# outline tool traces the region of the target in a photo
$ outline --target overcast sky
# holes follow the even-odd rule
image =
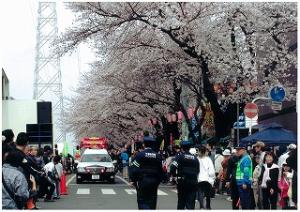
[[[1,28],[0,35],[0,64],[4,69],[10,81],[10,95],[16,99],[33,99],[33,85],[35,62],[35,55],[36,35],[37,15],[38,1],[34,0],[0,0],[0,23]],[[80,50],[76,52],[71,56],[64,56],[61,60],[61,65],[63,89],[64,95],[68,96],[72,95],[72,91],[77,85],[79,77],[79,71],[84,72],[88,70],[88,64],[93,56],[88,47],[81,46]],[[66,10],[62,2],[57,2],[58,24],[59,30],[62,31],[71,24],[73,16],[69,10]]]

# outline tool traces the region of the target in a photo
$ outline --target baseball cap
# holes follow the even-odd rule
[[[297,148],[298,147],[294,144],[289,144],[287,148],[287,149],[292,150]]]
[[[259,141],[257,142],[252,146],[254,147],[258,146],[259,147],[265,147],[265,144],[263,142]]]
[[[246,149],[247,147],[247,145],[243,144],[239,144],[236,148],[237,150],[242,149]]]
[[[181,147],[186,146],[190,146],[192,144],[188,141],[185,140],[181,142],[180,145]]]
[[[231,154],[229,149],[225,149],[223,152],[223,155],[226,156],[230,156]]]

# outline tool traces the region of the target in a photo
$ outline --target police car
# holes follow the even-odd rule
[[[106,149],[86,149],[82,155],[77,167],[76,179],[76,183],[79,184],[84,181],[106,181],[106,180],[112,183],[116,182],[115,181],[115,168],[112,160]]]

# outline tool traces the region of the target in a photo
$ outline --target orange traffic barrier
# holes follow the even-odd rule
[[[63,173],[61,177],[60,186],[60,194],[63,195],[67,195],[67,190],[66,181],[66,177],[64,173]]]

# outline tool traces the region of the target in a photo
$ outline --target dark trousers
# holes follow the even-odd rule
[[[138,209],[152,209],[152,210],[156,209],[157,199],[157,195],[158,185],[160,185],[156,182],[157,183],[146,182],[148,181],[142,181],[137,184],[137,197]]]
[[[206,209],[211,209],[211,202],[212,188],[211,184],[209,182],[203,181],[205,182],[201,182],[198,184],[198,188],[197,197],[200,204],[200,209],[204,208],[204,196],[206,199]]]
[[[239,198],[239,193],[237,185],[235,180],[231,180],[230,185],[230,190],[232,191],[230,191],[232,202],[232,208],[233,210],[237,210],[240,208],[237,205]]]
[[[272,196],[270,193],[270,188],[262,188],[262,195],[263,209],[277,209],[277,201],[278,193],[276,192],[274,192]]]
[[[240,198],[235,198],[233,199],[232,200],[232,209],[235,210],[239,210],[239,206],[237,206],[238,200]]]
[[[182,182],[178,182],[177,187],[177,192],[178,198],[177,209],[195,209],[195,201],[196,197],[197,185],[190,185],[186,183]]]
[[[284,202],[284,207],[283,205],[282,209],[289,209],[289,197],[285,197],[283,200]]]
[[[219,173],[216,173],[216,180],[215,178],[214,186],[216,193],[220,194],[221,193],[220,186],[220,179],[217,178]]]
[[[243,189],[241,185],[239,186],[238,187],[239,196],[240,200],[240,204],[243,210],[244,209],[252,209],[252,202],[251,193],[251,189],[249,185],[248,184],[246,189]]]
[[[46,198],[51,198],[55,189],[55,185],[51,182],[45,177],[46,178],[42,178],[40,182],[38,194],[39,197],[43,197],[46,194],[47,195]]]

